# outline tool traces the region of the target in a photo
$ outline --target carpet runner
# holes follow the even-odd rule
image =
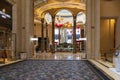
[[[90,66],[88,62],[86,61],[69,60],[68,61],[66,60],[64,61],[63,59],[62,61],[56,60],[27,60],[25,61],[24,61],[13,64],[3,67],[0,67],[0,80],[104,80],[100,75],[96,74]]]

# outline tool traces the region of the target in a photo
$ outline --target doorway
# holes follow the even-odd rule
[[[113,54],[115,50],[115,33],[116,23],[116,19],[114,18],[101,18],[100,23],[101,24],[100,27],[100,41],[101,45],[100,43],[101,57],[102,57],[106,60],[111,61],[112,63],[113,55]]]

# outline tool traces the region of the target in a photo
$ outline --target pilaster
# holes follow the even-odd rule
[[[25,9],[25,27],[26,35],[25,39],[26,37],[25,50],[27,54],[27,57],[30,58],[33,56],[34,52],[34,45],[32,41],[30,40],[32,36],[33,38],[33,34],[34,20],[34,1],[32,0],[24,0],[26,5],[24,6],[26,6]]]
[[[93,12],[95,12],[94,17],[95,15],[94,19],[95,17],[94,23],[95,21],[95,57],[97,60],[100,56],[100,0],[95,0],[94,3],[95,7],[94,8],[95,11]]]
[[[88,60],[90,57],[91,59],[91,12],[92,14],[91,8],[92,4],[91,6],[91,0],[87,0],[86,3],[86,32],[87,36],[86,34],[87,39],[86,44],[86,50]]]

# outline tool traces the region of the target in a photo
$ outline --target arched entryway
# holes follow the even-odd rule
[[[81,13],[78,12],[85,12],[86,8],[85,6],[85,2],[83,2],[79,3],[84,5],[78,8],[76,5],[77,8],[76,8],[72,6],[76,6],[71,3],[68,5],[69,1],[65,3],[63,4],[66,4],[66,7],[61,7],[60,5],[56,6],[56,4],[51,4],[51,5],[53,6],[49,6],[50,5],[49,3],[48,5],[48,7],[49,5],[48,9],[43,9],[46,5],[40,8],[36,8],[35,11],[36,18],[38,16],[41,21],[41,33],[40,31],[41,37],[44,36],[45,36],[43,31],[42,31],[44,26],[43,26],[46,21],[45,20],[43,21],[41,20],[45,19],[45,14],[48,13],[51,15],[51,19],[52,19],[50,24],[49,27],[50,25],[49,30],[51,30],[47,32],[51,32],[50,31],[52,32],[48,34],[50,35],[49,38],[49,45],[53,47],[49,47],[49,49],[52,53],[59,52],[70,52],[74,53],[81,52],[85,52],[85,48],[82,47],[85,47],[85,43],[83,40],[82,44],[81,42],[83,39],[81,39],[81,32],[79,26],[80,28],[80,24],[82,29],[82,26],[84,26],[84,29],[82,31],[82,37],[85,38],[85,30],[84,32],[85,28],[85,21],[83,21],[84,23],[84,25],[82,25],[80,20],[85,20],[85,15],[82,15],[83,17],[82,16],[81,18]],[[45,47],[45,45],[43,41],[41,44],[44,49]],[[42,52],[46,52],[45,48]],[[87,39],[84,39],[84,41],[85,40]],[[59,4],[61,4],[60,2]],[[82,18],[84,17],[84,19]],[[55,6],[57,7],[54,7]]]
[[[32,56],[33,51],[34,49],[33,45],[34,45],[30,39],[32,37],[34,37],[33,35],[33,26],[36,26],[36,24],[35,22],[35,25],[33,25],[33,12],[34,10],[34,21],[36,21],[37,20],[39,25],[37,25],[38,26],[40,27],[44,25],[44,24],[41,25],[41,20],[43,20],[45,13],[48,12],[51,14],[52,20],[51,24],[52,26],[51,30],[54,30],[55,19],[55,16],[58,10],[65,9],[69,10],[71,11],[73,16],[74,25],[75,27],[77,25],[76,22],[77,17],[76,19],[78,13],[82,11],[86,13],[87,19],[85,26],[87,27],[87,29],[85,28],[87,36],[86,35],[87,39],[86,44],[87,45],[86,49],[86,53],[89,55],[90,58],[92,54],[94,56],[100,56],[96,54],[99,54],[99,29],[99,24],[97,24],[99,21],[99,16],[100,16],[97,11],[99,7],[96,6],[95,10],[91,11],[92,9],[91,2],[93,2],[98,4],[101,2],[97,1],[92,1],[82,2],[87,0],[78,1],[80,2],[75,2],[71,3],[70,1],[58,1],[56,0],[55,3],[50,0],[48,2],[46,1],[41,1],[40,3],[36,3],[34,6],[37,6],[33,9],[33,2],[31,1],[19,1],[15,3],[12,4],[14,5],[13,7],[14,13],[13,12],[14,17],[13,21],[14,23],[13,27],[18,29],[13,30],[13,32],[15,32],[18,37],[17,38],[16,56],[19,56],[19,52],[23,51],[28,53],[27,54],[27,55]],[[72,52],[76,53],[76,31],[74,26],[73,28],[74,32],[73,45],[74,51]],[[53,44],[54,42],[54,31],[53,32],[51,36],[52,38],[51,43]],[[39,36],[34,36],[36,37],[39,37],[41,34],[42,30],[40,29],[39,28],[38,35]],[[19,13],[18,8],[19,10],[21,3],[23,7],[24,8],[20,9],[21,13]],[[21,14],[24,13],[19,19],[18,18],[19,15]],[[53,45],[53,49],[54,51],[55,49],[55,45]],[[92,18],[91,17],[91,16],[95,17],[95,20]],[[61,7],[62,4],[64,4],[64,7]],[[95,37],[98,37],[94,39],[94,34],[95,34]],[[94,28],[94,27],[94,26],[98,26],[98,27]],[[86,9],[86,5],[87,7],[87,12]],[[96,32],[94,32],[94,29],[95,29]],[[20,44],[19,41],[19,40],[21,40]],[[95,40],[95,44],[94,46],[94,42]],[[17,20],[17,22],[14,21]],[[26,33],[25,34],[25,35],[22,34]],[[24,4],[27,3],[29,4]],[[14,14],[16,14],[17,12],[17,15]],[[92,34],[92,38],[91,36]],[[22,37],[24,38],[21,38]],[[20,45],[22,46],[19,46]]]
[[[73,29],[72,31],[73,27],[73,16],[71,12],[67,10],[63,9],[58,12],[57,13],[55,17],[55,28],[54,32],[55,30],[55,35],[54,39],[55,43],[55,51],[60,52],[72,52],[73,50],[73,45],[72,47],[73,41],[73,34],[72,36],[73,32]]]

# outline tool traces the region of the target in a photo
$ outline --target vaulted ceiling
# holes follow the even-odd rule
[[[35,12],[34,10],[35,14],[35,17],[42,17],[42,13],[47,12],[48,12],[52,15],[53,15],[57,14],[55,13],[62,9],[66,9],[72,12],[72,14],[75,14],[81,11],[85,11],[86,10],[85,1],[87,0],[34,0],[34,6]]]

